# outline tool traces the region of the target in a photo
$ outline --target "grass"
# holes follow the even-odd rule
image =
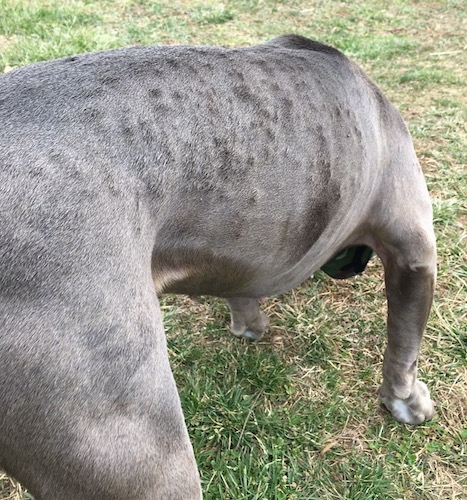
[[[272,324],[265,338],[257,344],[235,339],[228,332],[228,310],[222,302],[213,298],[165,297],[162,302],[170,355],[201,474],[205,499],[291,500],[314,499],[458,499],[467,498],[467,171],[466,33],[467,13],[463,0],[364,0],[360,2],[321,0],[226,0],[222,3],[209,1],[81,0],[0,0],[0,72],[31,62],[136,43],[174,43],[240,45],[258,43],[285,32],[297,32],[336,46],[358,62],[398,107],[409,124],[433,200],[439,251],[439,273],[437,291],[420,362],[420,371],[439,405],[435,420],[415,428],[396,424],[377,403],[376,391],[381,379],[381,365],[385,342],[385,305],[381,263],[373,260],[364,276],[338,283],[319,273],[300,287],[283,296],[270,298],[263,304]],[[0,500],[28,498],[20,486],[0,474]]]

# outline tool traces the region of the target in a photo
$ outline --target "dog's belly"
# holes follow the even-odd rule
[[[197,234],[195,239],[178,239],[171,236],[162,241],[157,237],[152,257],[153,279],[158,293],[179,293],[197,295],[211,295],[223,297],[234,297],[238,296],[259,297],[285,292],[309,278],[314,272],[341,250],[350,245],[359,243],[362,238],[361,224],[364,219],[364,210],[356,214],[351,205],[338,204],[336,214],[308,246],[303,246],[303,241],[307,239],[301,229],[294,232],[290,230],[280,235],[273,229],[281,224],[275,220],[270,221],[270,230],[256,226],[254,220],[249,221],[245,237],[232,238],[232,234],[224,229],[229,226],[229,221],[221,221],[211,230],[214,235],[203,232]],[[253,235],[258,233],[262,234],[260,243]],[[301,244],[303,249],[297,254],[297,248]]]

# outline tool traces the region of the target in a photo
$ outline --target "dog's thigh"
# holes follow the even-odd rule
[[[70,302],[66,296],[57,297],[44,308],[40,302],[2,301],[4,335],[0,358],[1,365],[0,386],[2,390],[0,452],[0,464],[12,475],[29,488],[38,500],[99,498],[103,500],[156,499],[192,500],[201,497],[199,478],[193,453],[186,429],[176,388],[169,364],[161,317],[154,292],[129,287],[120,289],[113,300],[109,297],[98,299],[92,281],[86,294],[84,290]]]

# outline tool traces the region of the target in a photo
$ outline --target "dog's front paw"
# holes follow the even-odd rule
[[[407,399],[400,399],[391,395],[389,390],[383,385],[379,391],[379,396],[382,403],[391,413],[394,419],[399,422],[414,425],[420,424],[432,418],[435,413],[435,406],[430,397],[426,384],[416,379],[410,395]]]

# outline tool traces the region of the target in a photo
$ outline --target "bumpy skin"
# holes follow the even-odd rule
[[[433,416],[433,406],[425,386],[416,380],[416,367],[420,343],[432,300],[435,275],[435,249],[429,197],[407,128],[393,106],[356,66],[336,50],[297,36],[284,36],[260,46],[240,49],[201,47],[136,47],[84,55],[29,66],[0,76],[0,466],[31,489],[38,499],[195,499],[201,497],[198,473],[168,361],[157,295],[163,292],[219,295],[229,299],[234,334],[259,338],[268,322],[256,304],[258,297],[284,292],[304,280],[341,249],[354,243],[372,246],[384,263],[388,302],[388,344],[383,367],[382,400],[398,420],[417,424]]]

